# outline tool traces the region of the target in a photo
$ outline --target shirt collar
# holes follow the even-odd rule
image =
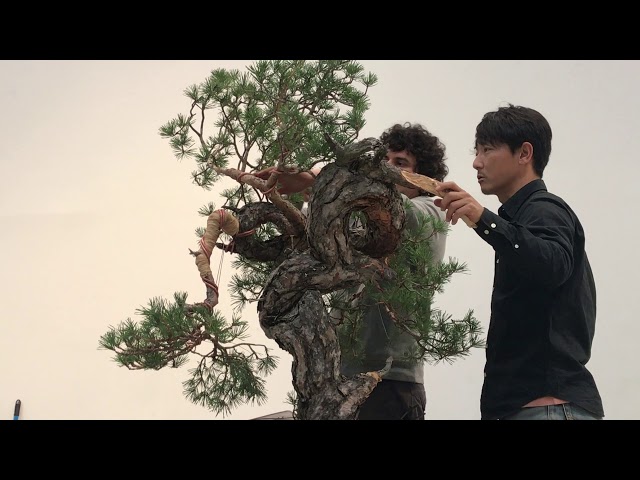
[[[514,217],[520,208],[532,194],[540,190],[547,191],[546,185],[542,179],[537,179],[530,182],[521,188],[504,203],[499,209],[499,214],[505,214],[510,219]]]

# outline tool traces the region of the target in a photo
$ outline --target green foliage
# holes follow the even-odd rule
[[[197,167],[192,173],[194,183],[208,190],[224,175],[219,169],[227,168],[232,157],[238,162],[233,167],[241,171],[253,171],[276,165],[293,165],[305,170],[318,163],[333,160],[333,154],[325,140],[325,133],[344,145],[354,142],[365,123],[364,115],[369,106],[367,92],[377,81],[375,74],[365,73],[362,65],[350,60],[263,60],[247,67],[247,71],[216,69],[201,83],[190,86],[183,91],[190,103],[188,113],[180,113],[160,127],[159,135],[166,139],[177,159],[193,159]],[[179,367],[196,355],[201,358],[184,385],[187,398],[218,413],[227,413],[241,402],[264,402],[266,391],[262,377],[275,369],[276,360],[266,347],[237,342],[245,338],[246,324],[234,316],[230,322],[217,312],[200,306],[186,304],[186,294],[176,293],[174,304],[158,298],[150,300],[148,306],[137,311],[142,318],[137,324],[129,318],[100,337],[100,347],[115,352],[115,362],[130,369],[159,369],[166,366]],[[274,266],[238,257],[233,263],[238,272],[234,275],[229,288],[236,312],[257,299]],[[224,206],[240,207],[262,196],[241,184],[220,193],[226,200]],[[256,238],[265,240],[279,234],[274,225],[267,224],[257,229]],[[208,216],[216,209],[210,202],[199,210],[199,215]],[[292,195],[291,201],[301,206],[301,195]],[[203,236],[205,228],[201,226],[194,231],[199,238]],[[213,349],[207,354],[199,351],[210,343]]]
[[[227,414],[240,403],[250,402],[263,403],[266,397],[263,377],[272,372],[277,367],[277,357],[270,356],[266,347],[246,342],[248,325],[235,314],[229,323],[218,311],[211,312],[205,307],[186,308],[187,293],[175,293],[174,304],[160,298],[152,298],[146,306],[136,311],[143,318],[138,324],[129,319],[100,336],[99,347],[115,352],[115,360],[119,365],[132,369],[160,369],[167,366],[178,368],[187,363],[189,353],[200,357],[198,365],[190,371],[191,378],[184,382],[185,394],[191,401],[205,406],[217,413]],[[209,351],[201,351],[208,344],[212,345]]]
[[[362,66],[357,62],[348,60],[261,60],[248,67],[246,74],[235,70],[215,69],[202,84],[189,86],[183,93],[192,102],[188,115],[180,114],[159,128],[160,135],[168,140],[177,159],[194,158],[198,167],[192,174],[194,183],[208,189],[220,178],[214,167],[223,168],[228,166],[229,157],[234,156],[239,160],[236,168],[243,171],[262,169],[279,163],[298,166],[305,170],[317,163],[333,160],[333,153],[325,141],[324,134],[329,134],[342,145],[351,144],[365,124],[364,114],[369,107],[367,92],[378,80],[373,73],[365,74]],[[213,116],[213,124],[217,131],[213,136],[204,133],[208,118]]]
[[[257,301],[268,278],[272,272],[275,265],[269,262],[263,262],[253,261],[240,256],[234,260],[232,266],[237,273],[233,274],[228,289],[232,299],[232,304],[237,312],[241,310],[249,303],[252,303]]]
[[[292,415],[294,419],[298,419],[298,412],[297,408],[298,404],[297,399],[297,395],[295,391],[289,391],[286,396],[285,404],[286,403],[287,403],[291,405],[292,409]]]
[[[434,296],[441,292],[454,274],[467,272],[467,265],[451,258],[445,262],[434,262],[430,239],[437,233],[448,234],[450,227],[446,222],[429,215],[419,215],[418,229],[403,229],[403,237],[397,250],[389,259],[389,266],[395,273],[393,279],[367,283],[361,292],[334,292],[327,300],[332,309],[344,309],[339,330],[342,353],[359,359],[362,355],[362,346],[358,342],[358,332],[362,327],[365,309],[382,309],[388,306],[395,316],[395,323],[404,331],[415,337],[419,346],[411,358],[437,363],[442,360],[451,361],[456,357],[468,355],[471,349],[483,346],[480,323],[474,318],[471,309],[461,320],[453,320],[452,316],[433,308]]]
[[[336,159],[324,135],[344,146],[354,143],[365,124],[364,114],[369,109],[368,90],[377,83],[377,76],[365,72],[361,64],[350,60],[263,60],[247,67],[247,71],[216,69],[203,81],[183,90],[190,103],[188,113],[180,113],[160,127],[159,135],[166,139],[178,160],[191,159],[197,164],[192,176],[194,184],[208,190],[232,167],[241,172],[257,171],[274,165],[309,170],[316,164],[330,162]],[[221,286],[221,295],[231,294],[235,314],[230,321],[198,303],[188,305],[186,293],[175,293],[173,304],[159,298],[152,298],[147,306],[135,311],[142,319],[136,324],[129,318],[100,337],[100,348],[114,351],[117,365],[132,369],[160,369],[167,366],[179,367],[196,357],[198,361],[183,385],[188,399],[217,413],[227,414],[241,403],[263,403],[266,399],[265,377],[276,368],[277,360],[265,346],[246,343],[247,325],[238,315],[247,304],[256,301],[276,265],[234,256],[233,267],[235,271],[229,286]],[[381,293],[372,281],[356,296],[343,292],[333,292],[325,296],[328,306],[344,310],[343,321],[339,331],[343,354],[357,354],[360,347],[353,342],[354,334],[361,326],[362,305],[379,303],[389,305],[405,329],[417,338],[420,346],[414,357],[437,361],[467,354],[470,348],[481,345],[478,335],[479,327],[471,311],[460,321],[432,307],[433,295],[440,292],[453,274],[465,271],[466,266],[454,260],[429,267],[432,256],[428,242],[420,241],[420,232],[406,232],[400,247],[389,263],[397,276]],[[264,198],[263,194],[241,183],[220,193],[225,200],[224,207],[237,208]],[[275,225],[267,223],[256,229],[255,238],[263,242],[280,234]],[[446,231],[447,225],[428,216],[420,225],[432,233]],[[212,202],[200,208],[199,214],[207,218],[216,208]],[[300,209],[302,194],[291,194],[289,200]],[[201,225],[194,233],[201,238],[206,231]],[[295,394],[288,394],[296,416]]]

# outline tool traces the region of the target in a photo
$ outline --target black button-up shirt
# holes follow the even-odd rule
[[[544,181],[537,179],[524,186],[500,207],[497,215],[485,208],[475,232],[494,248],[495,254],[495,268],[490,321],[487,337],[485,375],[480,404],[482,419],[496,419],[515,412],[535,398],[551,396],[572,402],[600,416],[604,416],[602,402],[593,377],[585,366],[590,358],[596,319],[596,287],[585,249],[585,238],[582,226],[572,209],[560,198],[548,192]]]

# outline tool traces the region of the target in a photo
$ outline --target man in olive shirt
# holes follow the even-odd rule
[[[372,302],[365,311],[361,328],[358,332],[358,340],[363,348],[364,356],[357,358],[342,354],[341,372],[347,376],[383,369],[389,356],[394,358],[389,369],[364,403],[359,408],[357,420],[425,420],[426,392],[424,385],[424,365],[422,361],[412,361],[408,359],[417,347],[416,339],[397,326],[384,306]],[[394,125],[383,132],[380,139],[387,148],[387,162],[404,171],[421,174],[442,181],[449,171],[445,161],[445,147],[440,140],[421,125],[406,123]],[[435,205],[433,196],[405,186],[396,185],[406,205],[406,229],[418,231],[421,216],[431,216],[444,221],[444,213]],[[303,191],[313,185],[318,170],[292,174],[278,171],[275,166],[255,173],[260,178],[267,179],[273,174],[278,174],[279,192],[285,194]],[[442,262],[445,252],[446,232],[432,232],[427,229],[422,231],[423,241],[431,243],[432,259],[433,263]],[[339,315],[335,310],[332,314]]]

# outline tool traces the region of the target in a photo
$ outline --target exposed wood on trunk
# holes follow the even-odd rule
[[[321,170],[312,189],[306,221],[306,231],[313,234],[303,240],[295,236],[295,228],[277,211],[265,206],[243,209],[237,212],[242,232],[269,221],[277,225],[284,234],[271,244],[252,242],[250,237],[235,240],[237,251],[250,258],[268,258],[280,262],[269,277],[258,303],[259,320],[265,334],[293,356],[292,372],[298,401],[297,412],[298,419],[354,419],[358,409],[379,381],[383,372],[371,372],[347,378],[340,374],[340,349],[336,329],[322,301],[322,295],[337,290],[348,288],[373,279],[393,276],[383,260],[397,249],[405,221],[405,214],[401,198],[393,184],[400,176],[397,171],[389,173],[383,160],[386,151],[377,139],[366,139],[343,148],[332,142],[338,159]],[[361,217],[364,227],[357,235],[350,230],[354,214]],[[296,238],[295,248],[291,249],[284,238]]]

